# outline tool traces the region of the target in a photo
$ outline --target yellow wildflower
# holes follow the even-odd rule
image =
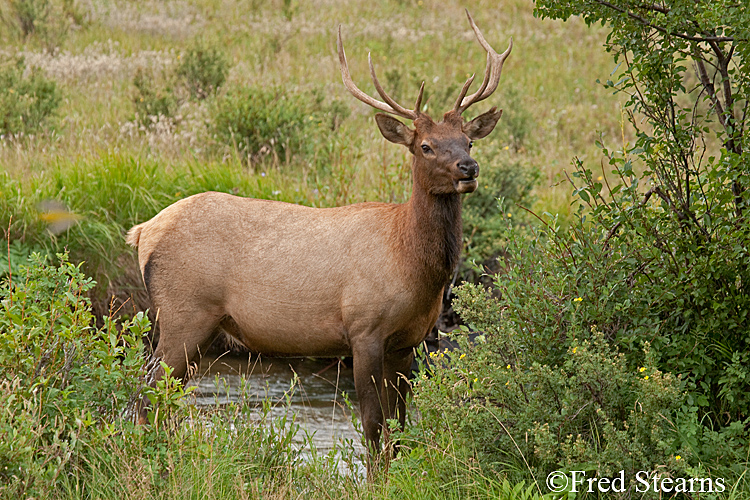
[[[578,297],[574,299],[573,298],[573,302],[582,302],[582,297]]]

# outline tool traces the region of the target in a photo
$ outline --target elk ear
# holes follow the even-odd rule
[[[389,141],[397,144],[401,144],[410,147],[413,141],[415,132],[398,120],[386,114],[379,113],[374,116],[382,135]]]
[[[464,124],[462,127],[463,132],[472,140],[481,139],[485,137],[493,130],[502,114],[502,110],[498,110],[494,107],[488,111],[478,116],[471,121]]]

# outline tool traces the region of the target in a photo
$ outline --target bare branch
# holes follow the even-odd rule
[[[711,80],[705,67],[704,61],[701,57],[696,45],[694,55],[694,59],[696,63],[698,75],[703,86],[706,90],[715,108],[716,108],[720,123],[726,128],[724,111],[721,102],[716,93],[715,88]]]

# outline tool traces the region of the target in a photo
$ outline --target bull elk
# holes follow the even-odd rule
[[[495,107],[465,123],[462,114],[472,105],[489,97],[497,88],[503,65],[513,46],[500,55],[491,48],[467,11],[469,23],[488,58],[483,81],[478,91],[466,96],[474,77],[467,79],[452,109],[437,123],[421,110],[424,82],[412,110],[402,107],[381,88],[370,59],[371,79],[383,102],[359,90],[350,76],[339,27],[337,45],[343,84],[355,98],[382,112],[374,116],[381,133],[388,141],[406,146],[412,155],[413,188],[410,200],[402,204],[368,202],[333,208],[316,208],[210,192],[194,195],[174,203],[147,222],[134,226],[127,234],[128,243],[137,247],[141,275],[160,322],[160,337],[149,364],[147,379],[152,384],[163,375],[161,360],[171,367],[175,377],[183,377],[190,361],[223,330],[254,352],[270,355],[327,357],[353,356],[354,376],[366,441],[371,452],[379,451],[385,420],[397,416],[403,426],[413,348],[421,343],[439,316],[444,289],[458,263],[462,242],[461,195],[477,189],[478,163],[469,155],[473,140],[484,138],[492,131],[503,112]],[[413,130],[390,114],[413,121]]]

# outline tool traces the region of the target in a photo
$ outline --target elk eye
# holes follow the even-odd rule
[[[431,153],[432,151],[432,150],[428,145],[424,144],[421,147],[423,152],[426,154]]]
[[[470,150],[473,146],[473,141],[470,141],[469,144],[469,148]]]

